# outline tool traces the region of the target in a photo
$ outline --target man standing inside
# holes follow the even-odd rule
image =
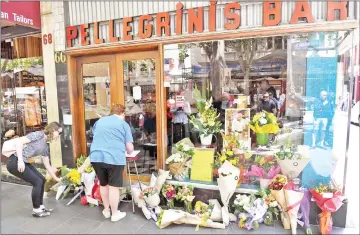
[[[260,85],[263,92],[267,91],[267,92],[271,93],[272,97],[276,100],[278,101],[279,99],[278,100],[276,89],[272,86],[270,86],[270,84],[268,80],[264,79],[265,80],[262,80]]]
[[[320,142],[319,147],[324,148],[325,134],[327,129],[328,123],[332,118],[333,112],[333,107],[331,104],[328,99],[328,93],[325,91],[321,91],[320,96],[320,100],[316,100],[314,106],[314,124],[313,139],[313,143],[312,147],[315,148],[317,134],[321,126],[321,138]]]

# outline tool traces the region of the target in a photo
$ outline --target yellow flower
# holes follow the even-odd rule
[[[230,160],[230,162],[232,165],[236,165],[237,163],[235,159],[231,159],[233,160]]]
[[[226,154],[230,156],[233,156],[233,151],[227,151]]]
[[[224,162],[227,158],[226,155],[222,155],[220,158],[220,161]]]
[[[266,162],[265,158],[261,158],[261,159],[259,163],[260,165],[264,165]]]
[[[71,182],[72,183],[78,184],[78,186],[81,182],[81,176],[79,172],[76,170],[75,169],[71,170],[68,174],[67,177]]]

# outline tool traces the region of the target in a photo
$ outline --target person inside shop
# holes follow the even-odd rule
[[[143,147],[145,151],[149,151],[149,153],[151,157],[155,157],[156,150],[156,146],[152,145],[155,144],[156,144],[156,111],[152,109],[154,108],[149,108],[149,113],[148,111],[144,122],[144,132],[146,139],[147,142]]]
[[[264,79],[263,81],[262,79],[260,86],[263,92],[267,91],[267,92],[271,93],[272,97],[277,100],[278,100],[276,89],[272,86],[270,84],[268,80]]]
[[[262,111],[262,110],[266,111],[275,115],[277,114],[277,108],[276,104],[271,98],[269,92],[265,92],[262,97],[263,99],[261,103],[260,102],[259,110]]]
[[[320,99],[316,100],[314,104],[314,125],[313,130],[314,128],[312,140],[313,141],[312,146],[312,148],[316,148],[314,147],[317,146],[324,149],[325,147],[325,143],[326,132],[328,125],[329,120],[332,120],[333,114],[333,106],[329,100],[328,99],[328,93],[324,90],[320,92]],[[320,141],[316,146],[317,140],[317,135],[319,131],[320,130],[321,130],[320,137]]]
[[[125,120],[125,107],[119,103],[111,106],[110,116],[106,116],[99,119],[95,124],[93,128],[93,141],[90,148],[90,153],[89,157],[92,165],[100,182],[100,192],[104,208],[102,214],[107,219],[111,218],[111,222],[116,222],[122,219],[126,216],[126,213],[119,210],[118,209],[120,194],[119,188],[122,187],[123,181],[123,171],[126,164],[126,154],[130,154],[134,151],[133,138],[129,124]]]
[[[250,116],[252,117],[258,112],[259,106],[259,97],[257,91],[258,90],[253,90],[250,95]]]
[[[51,166],[49,156],[49,149],[48,142],[56,141],[62,133],[62,128],[60,124],[56,122],[49,123],[43,131],[38,131],[30,133],[22,137],[9,140],[8,144],[4,143],[2,151],[2,154],[8,157],[7,164],[7,169],[9,173],[29,183],[33,186],[31,195],[33,207],[32,214],[35,217],[45,217],[50,215],[53,209],[47,209],[43,204],[43,200],[45,181],[46,181],[43,175],[31,164],[32,160],[31,158],[38,156],[42,156],[42,161],[47,171],[54,180],[60,182],[60,178],[56,176],[56,170]]]

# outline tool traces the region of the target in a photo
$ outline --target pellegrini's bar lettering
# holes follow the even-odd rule
[[[162,12],[152,15],[144,15],[140,16],[138,26],[138,37],[141,39],[146,39],[151,37],[153,28],[155,28],[155,35],[158,37],[170,36],[171,31],[170,27],[170,12]],[[188,34],[201,33],[204,31],[204,20],[208,20],[209,24],[209,32],[216,32],[216,1],[210,1],[209,12],[207,19],[204,16],[204,7],[200,7],[188,9],[188,19],[187,30]],[[276,26],[280,24],[281,20],[281,1],[265,1],[263,4],[263,26]],[[224,9],[224,15],[226,19],[223,26],[227,30],[235,30],[239,28],[241,24],[241,16],[234,11],[240,9],[242,5],[238,2],[227,3]],[[80,42],[82,46],[90,45],[89,34],[90,24],[81,24],[79,31],[77,26],[70,26],[66,27],[67,47],[72,47],[72,40],[77,39],[80,35]],[[121,38],[114,35],[114,20],[109,20],[108,42],[117,42],[121,40],[126,41],[133,40],[133,35],[131,35],[133,22],[133,17],[126,17],[122,19],[122,26],[123,28]],[[296,2],[296,6],[291,17],[290,24],[296,24],[300,20],[306,20],[307,24],[315,22],[311,12],[310,2],[304,1],[302,2]],[[327,2],[327,21],[344,20],[347,18],[347,1],[342,0],[335,2]],[[176,35],[182,35],[183,9],[184,6],[181,2],[176,5],[175,30]],[[100,44],[106,41],[99,37],[99,22],[93,22],[94,31],[93,42],[96,44]],[[335,12],[339,11],[339,19],[335,19]]]

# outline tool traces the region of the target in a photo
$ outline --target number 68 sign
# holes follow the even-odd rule
[[[61,51],[62,52],[55,52],[55,63],[65,63],[66,61],[66,55],[65,53]]]

